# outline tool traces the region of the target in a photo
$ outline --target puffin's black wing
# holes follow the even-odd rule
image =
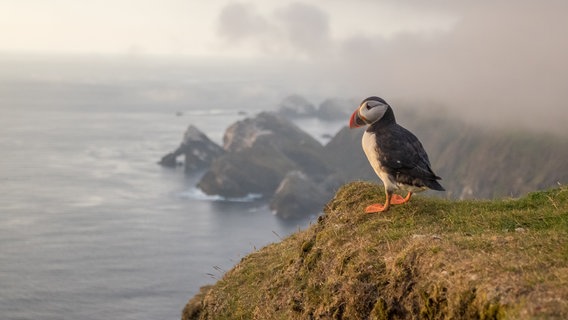
[[[444,191],[443,187],[435,180],[442,179],[435,175],[430,167],[429,159],[421,143],[416,136],[406,129],[395,123],[380,130],[376,134],[376,139],[379,156],[379,161],[381,165],[397,182],[418,187],[427,187],[436,190]]]

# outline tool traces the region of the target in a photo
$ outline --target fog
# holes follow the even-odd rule
[[[363,98],[369,95],[380,95],[389,101],[402,102],[422,109],[434,106],[433,113],[441,110],[480,123],[495,125],[517,125],[537,129],[568,133],[564,124],[568,116],[566,83],[568,85],[568,39],[565,34],[568,24],[564,14],[568,8],[568,3],[561,1],[495,1],[459,2],[439,1],[424,3],[415,1],[405,3],[417,12],[424,11],[427,15],[438,14],[442,22],[429,30],[403,30],[396,34],[387,36],[380,34],[383,18],[379,12],[371,24],[377,28],[339,38],[332,37],[333,19],[324,9],[324,5],[296,3],[284,5],[267,14],[248,4],[229,4],[221,11],[217,31],[227,46],[254,46],[267,56],[290,57],[303,61],[312,74],[308,78],[335,93]],[[369,25],[368,16],[366,12],[364,25]],[[356,7],[365,1],[349,3]],[[359,24],[358,18],[354,17],[352,24]]]
[[[1,34],[13,33],[0,47],[0,54],[9,53],[12,58],[22,52],[38,55],[57,49],[74,53],[72,48],[82,48],[80,53],[96,60],[107,68],[93,67],[92,62],[85,62],[86,68],[78,68],[76,62],[63,63],[59,60],[58,69],[41,68],[35,69],[22,58],[20,62],[28,67],[14,70],[11,62],[3,63],[0,78],[5,79],[11,74],[52,80],[71,75],[74,81],[96,82],[121,81],[145,82],[141,86],[154,90],[150,97],[161,97],[172,103],[220,102],[214,99],[224,97],[223,103],[234,103],[245,109],[248,105],[273,106],[286,95],[298,93],[317,103],[328,97],[363,99],[370,95],[380,95],[396,107],[415,108],[425,112],[450,114],[478,124],[517,126],[566,134],[568,66],[566,59],[568,55],[568,20],[564,17],[568,4],[564,1],[428,1],[327,1],[315,0],[271,2],[253,0],[238,2],[212,1],[207,6],[168,0],[161,5],[144,2],[138,9],[136,1],[120,0],[112,9],[103,4],[65,7],[63,2],[49,10],[51,22],[60,18],[57,28],[41,22],[42,17],[33,14],[30,29],[13,21],[25,21],[25,15],[34,6],[31,2],[13,12]],[[200,85],[203,90],[197,95],[185,92],[189,85]],[[90,12],[93,17],[84,20],[95,25],[84,26],[76,19]],[[242,88],[213,88],[218,84],[231,82]],[[30,32],[37,37],[43,27],[45,40],[34,42]],[[119,54],[120,58],[109,64],[108,56]],[[105,11],[110,9],[112,19],[104,21]],[[82,30],[88,30],[84,39],[77,38]],[[57,9],[67,9],[59,18]],[[54,45],[41,47],[51,39]],[[64,30],[76,30],[67,36]],[[142,24],[140,13],[147,17]],[[107,71],[110,77],[100,76]]]

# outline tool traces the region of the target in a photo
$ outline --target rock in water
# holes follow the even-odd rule
[[[275,192],[270,203],[270,209],[274,211],[277,216],[286,219],[293,219],[302,218],[310,215],[314,215],[322,211],[325,204],[331,197],[330,192],[327,191],[324,184],[320,183],[316,183],[310,179],[307,175],[299,171],[291,171],[284,178]]]
[[[184,134],[182,142],[178,148],[173,152],[169,153],[163,157],[159,163],[164,166],[172,167],[177,165],[177,157],[181,155],[185,155],[185,172],[189,173],[194,172],[208,168],[213,161],[215,159],[224,153],[223,149],[212,141],[202,132],[194,126],[190,125]]]
[[[349,119],[351,112],[349,111],[353,106],[358,104],[358,101],[351,100],[347,99],[340,99],[336,98],[334,99],[327,99],[321,103],[317,111],[317,114],[320,119],[330,121],[335,121]]]
[[[177,154],[176,156],[175,152],[170,152],[162,157],[160,161],[157,163],[159,164],[166,167],[175,167],[178,165],[177,158]]]
[[[310,117],[315,116],[317,112],[316,107],[305,98],[299,95],[290,95],[283,100],[280,104],[277,112],[281,115],[290,118],[295,118]]]
[[[328,164],[323,153],[323,147],[319,142],[285,118],[272,113],[263,112],[254,118],[250,118],[239,121],[228,128],[223,139],[226,153],[217,159],[199,182],[198,186],[207,194],[215,194],[227,197],[241,197],[251,193],[261,194],[265,196],[271,196],[277,188],[288,172],[296,170],[309,173],[311,179],[322,179],[334,171]]]
[[[355,180],[367,180],[375,175],[373,170],[361,149],[361,138],[364,130],[351,130],[347,127],[344,127],[324,146],[324,153],[328,162],[335,167],[338,173],[342,176],[344,183]]]

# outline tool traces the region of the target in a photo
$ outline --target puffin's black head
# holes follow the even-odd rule
[[[351,116],[349,124],[349,128],[355,128],[371,124],[383,118],[387,114],[392,114],[394,121],[394,116],[391,108],[387,102],[379,97],[374,96],[366,98],[362,101],[360,105]]]

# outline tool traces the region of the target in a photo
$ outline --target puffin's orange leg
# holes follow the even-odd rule
[[[394,193],[391,200],[391,204],[396,205],[402,204],[408,202],[410,199],[412,195],[412,192],[409,192],[405,198],[403,198],[399,195],[395,194]]]
[[[387,191],[386,194],[386,200],[384,204],[385,205],[378,203],[372,204],[366,207],[365,212],[368,213],[384,212],[387,211],[390,207],[392,192]]]

